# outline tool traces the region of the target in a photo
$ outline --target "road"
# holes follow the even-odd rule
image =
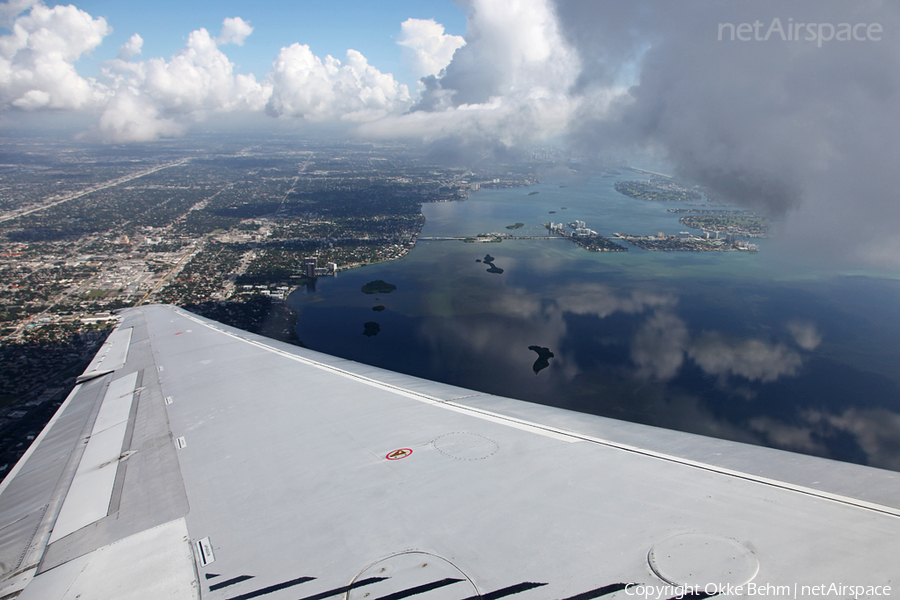
[[[11,211],[1,216],[0,217],[0,223],[11,220],[30,214],[44,210],[84,196],[99,191],[125,183],[172,167],[179,166],[189,161],[189,158],[185,158],[152,168],[148,170],[112,180],[46,203],[39,206]]]

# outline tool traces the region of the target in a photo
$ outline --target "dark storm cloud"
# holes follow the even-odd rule
[[[601,3],[570,0],[556,0],[556,11],[562,33],[579,54],[582,70],[570,93],[582,97],[582,104],[569,124],[569,139],[576,148],[588,152],[653,148],[664,154],[680,175],[703,183],[722,196],[749,206],[762,207],[775,215],[789,215],[787,233],[815,233],[842,251],[855,251],[875,260],[889,259],[900,246],[896,231],[900,221],[895,192],[900,188],[900,119],[898,115],[900,78],[900,5],[880,2],[662,2],[638,1]],[[593,94],[630,75],[637,81],[611,108],[592,100]],[[872,39],[828,40],[832,25],[839,35],[842,23],[874,25]],[[784,32],[800,23],[816,23],[815,27],[801,29],[800,41],[783,41],[776,25],[767,40],[760,40],[777,19]],[[729,24],[738,28],[742,22],[752,24],[748,41],[731,40]],[[854,229],[871,231],[867,240],[834,239]],[[867,28],[856,28],[857,37],[866,37]],[[820,25],[825,39],[818,41]]]

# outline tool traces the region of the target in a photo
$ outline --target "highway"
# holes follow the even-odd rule
[[[95,192],[119,185],[157,172],[165,169],[181,165],[187,162],[190,158],[184,158],[137,173],[105,182],[81,191],[64,196],[55,200],[51,198],[49,202],[28,208],[15,210],[0,216],[0,223],[14,219],[50,208]]]

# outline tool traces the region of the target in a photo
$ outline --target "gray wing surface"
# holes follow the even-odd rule
[[[406,376],[265,339],[164,305],[130,309],[46,428],[0,486],[0,599],[208,598],[234,600],[402,599],[532,599],[761,597],[877,598],[897,595],[900,541],[900,478],[896,473],[590,416],[494,396]]]

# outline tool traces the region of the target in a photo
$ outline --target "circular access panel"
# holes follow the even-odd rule
[[[489,438],[476,434],[464,432],[453,432],[438,437],[432,441],[432,445],[442,454],[458,460],[480,460],[488,458],[499,450],[499,444]]]
[[[478,595],[477,589],[465,574],[449,561],[431,554],[413,551],[393,555],[374,564],[359,574],[352,582],[347,596],[347,600],[371,600],[397,594],[419,597],[429,600],[457,600]]]
[[[677,586],[698,586],[701,590],[708,584],[728,584],[739,586],[748,583],[759,573],[759,563],[755,554],[736,540],[716,535],[699,533],[685,533],[668,538],[653,546],[648,555],[648,562],[654,573],[665,582]]]

